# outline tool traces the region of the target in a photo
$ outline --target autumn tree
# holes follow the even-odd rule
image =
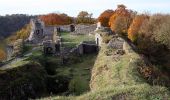
[[[134,15],[134,12],[125,8],[127,7],[123,5],[118,5],[116,10],[115,11],[115,12],[111,17],[109,21],[109,24],[111,28],[114,32],[116,32],[121,35],[127,35],[127,32],[130,25],[132,21],[133,17],[132,15]]]
[[[163,16],[158,16],[156,17],[160,17],[162,21],[160,21],[161,25],[161,26],[158,27],[160,28],[155,29],[153,35],[153,36],[157,42],[162,43],[160,44],[166,45],[166,47],[170,49],[170,22],[169,18],[170,20],[170,15],[165,15]]]
[[[73,22],[72,18],[67,15],[68,14],[62,14],[50,13],[52,14],[43,15],[39,16],[40,19],[45,22],[45,25],[62,25],[71,24]]]
[[[100,15],[98,18],[98,21],[102,23],[100,24],[105,27],[109,27],[109,22],[110,18],[114,13],[114,11],[112,10],[107,10],[105,11],[101,14]]]
[[[0,62],[4,60],[6,57],[6,52],[5,54],[4,50],[0,49]]]
[[[86,11],[82,11],[78,13],[80,14],[77,15],[77,18],[76,23],[80,24],[79,23],[87,24],[91,24],[95,22],[95,19],[93,18],[92,17],[93,14],[91,14]]]
[[[167,33],[169,33],[168,30],[169,26],[165,26],[168,25],[168,21],[169,19],[167,15],[157,14],[150,16],[150,18],[146,20],[144,20],[139,30],[138,38],[136,42],[137,44],[137,46],[141,52],[149,56],[157,56],[158,51],[160,56],[161,54],[161,53],[165,52],[164,49],[165,51],[165,46],[163,45],[166,45],[168,47],[167,43],[168,44],[169,44],[168,37]]]
[[[149,16],[143,14],[141,15],[137,15],[133,20],[133,21],[128,30],[128,38],[133,42],[135,42],[137,39],[139,33],[138,32],[141,26],[144,21],[145,20],[149,18]]]

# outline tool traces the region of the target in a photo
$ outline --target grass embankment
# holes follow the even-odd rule
[[[113,55],[113,54],[115,50],[110,50],[105,46],[101,47],[101,49],[97,58],[94,66],[92,70],[92,75],[90,84],[91,90],[91,91],[80,96],[71,96],[67,97],[63,96],[49,97],[51,98],[49,99],[61,100],[120,100],[124,99],[131,100],[168,100],[170,97],[170,93],[167,88],[162,86],[156,85],[149,85],[146,81],[141,74],[139,74],[138,68],[140,67],[140,63],[144,63],[143,61],[138,54],[136,54],[127,44],[127,48],[129,53],[117,57]],[[45,100],[50,98],[45,98],[44,100]]]

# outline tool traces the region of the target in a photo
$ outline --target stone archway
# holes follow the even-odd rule
[[[97,46],[99,46],[99,39],[98,37],[96,42]]]
[[[59,26],[57,29],[57,32],[61,32],[61,28]]]
[[[75,25],[70,25],[70,31],[73,32],[75,31]]]

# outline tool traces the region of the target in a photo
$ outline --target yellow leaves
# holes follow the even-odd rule
[[[146,78],[148,78],[152,75],[153,69],[149,67],[140,67],[140,70],[139,70],[142,75]]]
[[[112,30],[113,31],[117,33],[122,35],[126,35],[127,33],[127,31],[131,22],[131,18],[132,20],[131,15],[131,13],[129,9],[128,11],[124,5],[118,5],[118,8],[116,9],[114,13],[110,18],[109,24]]]
[[[135,17],[133,21],[128,30],[128,38],[133,42],[135,42],[137,40],[138,32],[139,31],[142,24],[144,20],[148,18],[148,16],[144,15],[139,15]]]
[[[4,60],[6,58],[6,54],[4,50],[0,49],[0,61]]]
[[[52,13],[50,14],[39,16],[40,19],[45,22],[45,25],[61,25],[70,24],[72,21],[71,17],[67,16],[69,15],[63,14],[58,14]]]
[[[110,17],[114,14],[114,11],[112,10],[107,10],[105,11],[99,16],[98,21],[101,22],[102,26],[107,27],[110,25],[109,22]]]

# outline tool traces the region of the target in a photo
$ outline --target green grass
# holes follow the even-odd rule
[[[90,55],[85,55],[81,57],[79,57],[75,58],[80,60],[79,61],[71,64],[64,65],[56,69],[57,76],[58,75],[66,76],[70,76],[72,77],[71,82],[71,84],[75,85],[76,90],[74,91],[70,91],[74,94],[78,95],[84,92],[89,91],[90,87],[89,89],[89,85],[91,74],[91,70],[94,64],[96,57],[96,55],[94,54]]]
[[[106,48],[106,46],[102,46],[100,51],[95,62],[94,66],[92,70],[92,74],[90,84],[91,91],[86,93],[79,96],[55,96],[51,97],[51,100],[120,100],[124,99],[131,100],[169,100],[170,98],[170,94],[169,90],[165,87],[161,86],[153,86],[148,84],[145,79],[142,78],[141,74],[139,74],[137,68],[139,67],[138,63],[143,63],[143,62],[139,55],[134,52],[129,48],[128,49],[130,52],[127,54],[123,55],[118,58],[118,60],[113,60],[115,59],[112,55],[107,57],[106,53],[109,49]],[[44,98],[44,100],[50,99],[48,98]]]
[[[61,33],[60,33],[63,40],[64,46],[67,47],[74,47],[80,43],[80,42],[87,41],[94,41],[94,36],[92,35],[71,35],[71,34],[67,32],[63,32]]]

